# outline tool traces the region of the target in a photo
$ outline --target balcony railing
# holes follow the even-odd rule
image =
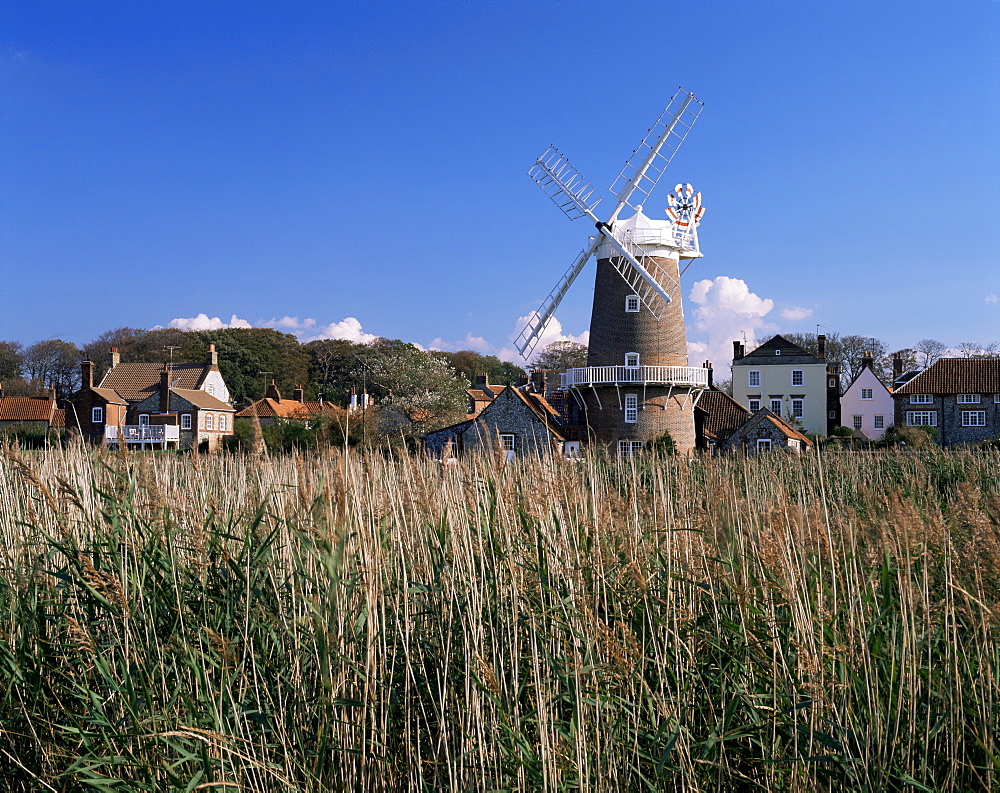
[[[119,436],[119,430],[122,439],[129,443],[162,443],[174,441],[179,441],[179,434],[180,428],[176,425],[124,425],[120,427],[108,424],[105,428],[105,444],[117,443]]]
[[[708,370],[700,367],[666,366],[640,366],[636,367],[616,366],[572,368],[561,375],[561,387],[574,387],[603,385],[636,384],[651,386],[661,385],[666,386],[703,388],[708,387]]]

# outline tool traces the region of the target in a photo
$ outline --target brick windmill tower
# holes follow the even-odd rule
[[[616,197],[616,207],[604,221],[594,211],[602,198],[557,149],[550,147],[536,162],[528,174],[572,220],[587,216],[598,230],[519,335],[516,346],[527,359],[564,295],[592,256],[597,256],[597,265],[587,367],[567,370],[562,382],[586,424],[589,440],[611,446],[625,456],[668,432],[681,453],[691,453],[695,447],[694,404],[708,383],[708,369],[689,367],[680,290],[682,263],[701,257],[696,229],[704,212],[700,195],[688,184],[678,184],[669,196],[663,220],[645,216],[642,206],[700,114],[703,104],[691,94],[679,89],[609,189]],[[631,217],[619,218],[626,209],[632,210]]]

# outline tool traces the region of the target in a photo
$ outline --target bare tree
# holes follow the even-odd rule
[[[20,377],[23,360],[23,345],[16,341],[0,341],[0,381],[12,378]]]
[[[917,362],[920,367],[924,369],[928,368],[943,356],[944,356],[948,349],[946,344],[934,339],[922,339],[916,344],[915,349],[917,356]]]
[[[80,381],[79,362],[81,358],[81,351],[75,344],[57,339],[38,342],[26,348],[23,354],[23,371],[26,379],[34,381],[43,387],[54,386],[59,398],[65,398],[78,388]]]

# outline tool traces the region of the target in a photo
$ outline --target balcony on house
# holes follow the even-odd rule
[[[707,388],[709,372],[707,368],[675,366],[601,366],[570,369],[561,375],[561,387],[566,388],[617,385],[637,385],[694,388]]]
[[[148,443],[156,444],[179,443],[180,429],[177,425],[165,424],[142,424],[118,426],[110,425],[105,426],[105,444],[114,444],[119,441],[119,437],[129,444],[137,443],[141,444]]]

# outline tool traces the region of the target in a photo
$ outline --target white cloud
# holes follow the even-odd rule
[[[300,330],[312,328],[316,326],[316,320],[311,318],[307,318],[301,321],[296,317],[285,316],[279,319],[272,319],[261,323],[262,327],[281,328],[292,330]]]
[[[692,284],[689,298],[697,307],[690,313],[694,330],[688,344],[690,359],[699,364],[705,360],[711,361],[718,373],[716,378],[728,377],[730,363],[732,359],[732,342],[738,340],[743,341],[745,334],[749,342],[760,333],[777,331],[777,327],[765,321],[764,317],[774,308],[773,300],[760,297],[751,292],[743,280],[722,276],[711,280],[705,279]]]
[[[813,314],[813,310],[801,307],[788,307],[780,311],[780,316],[784,319],[791,321],[798,321],[809,317]]]
[[[1000,301],[1000,297],[995,293],[990,293],[985,297],[985,302],[991,304],[996,304]]]
[[[301,340],[305,342],[323,339],[341,339],[357,343],[368,343],[374,341],[378,336],[364,331],[359,320],[354,317],[348,317],[340,321],[323,326],[316,326],[314,320],[304,320],[313,324],[306,327],[314,331],[307,336],[300,336]]]
[[[175,318],[168,323],[167,327],[188,331],[197,331],[214,330],[228,328],[251,328],[252,326],[248,321],[240,318],[233,314],[228,322],[225,322],[218,317],[209,317],[204,313],[200,313],[196,316],[189,318]]]
[[[469,350],[476,352],[483,355],[493,355],[496,351],[496,347],[482,336],[474,336],[470,331],[463,340],[448,342],[441,338],[436,338],[429,343],[428,348],[432,350],[450,351]]]

